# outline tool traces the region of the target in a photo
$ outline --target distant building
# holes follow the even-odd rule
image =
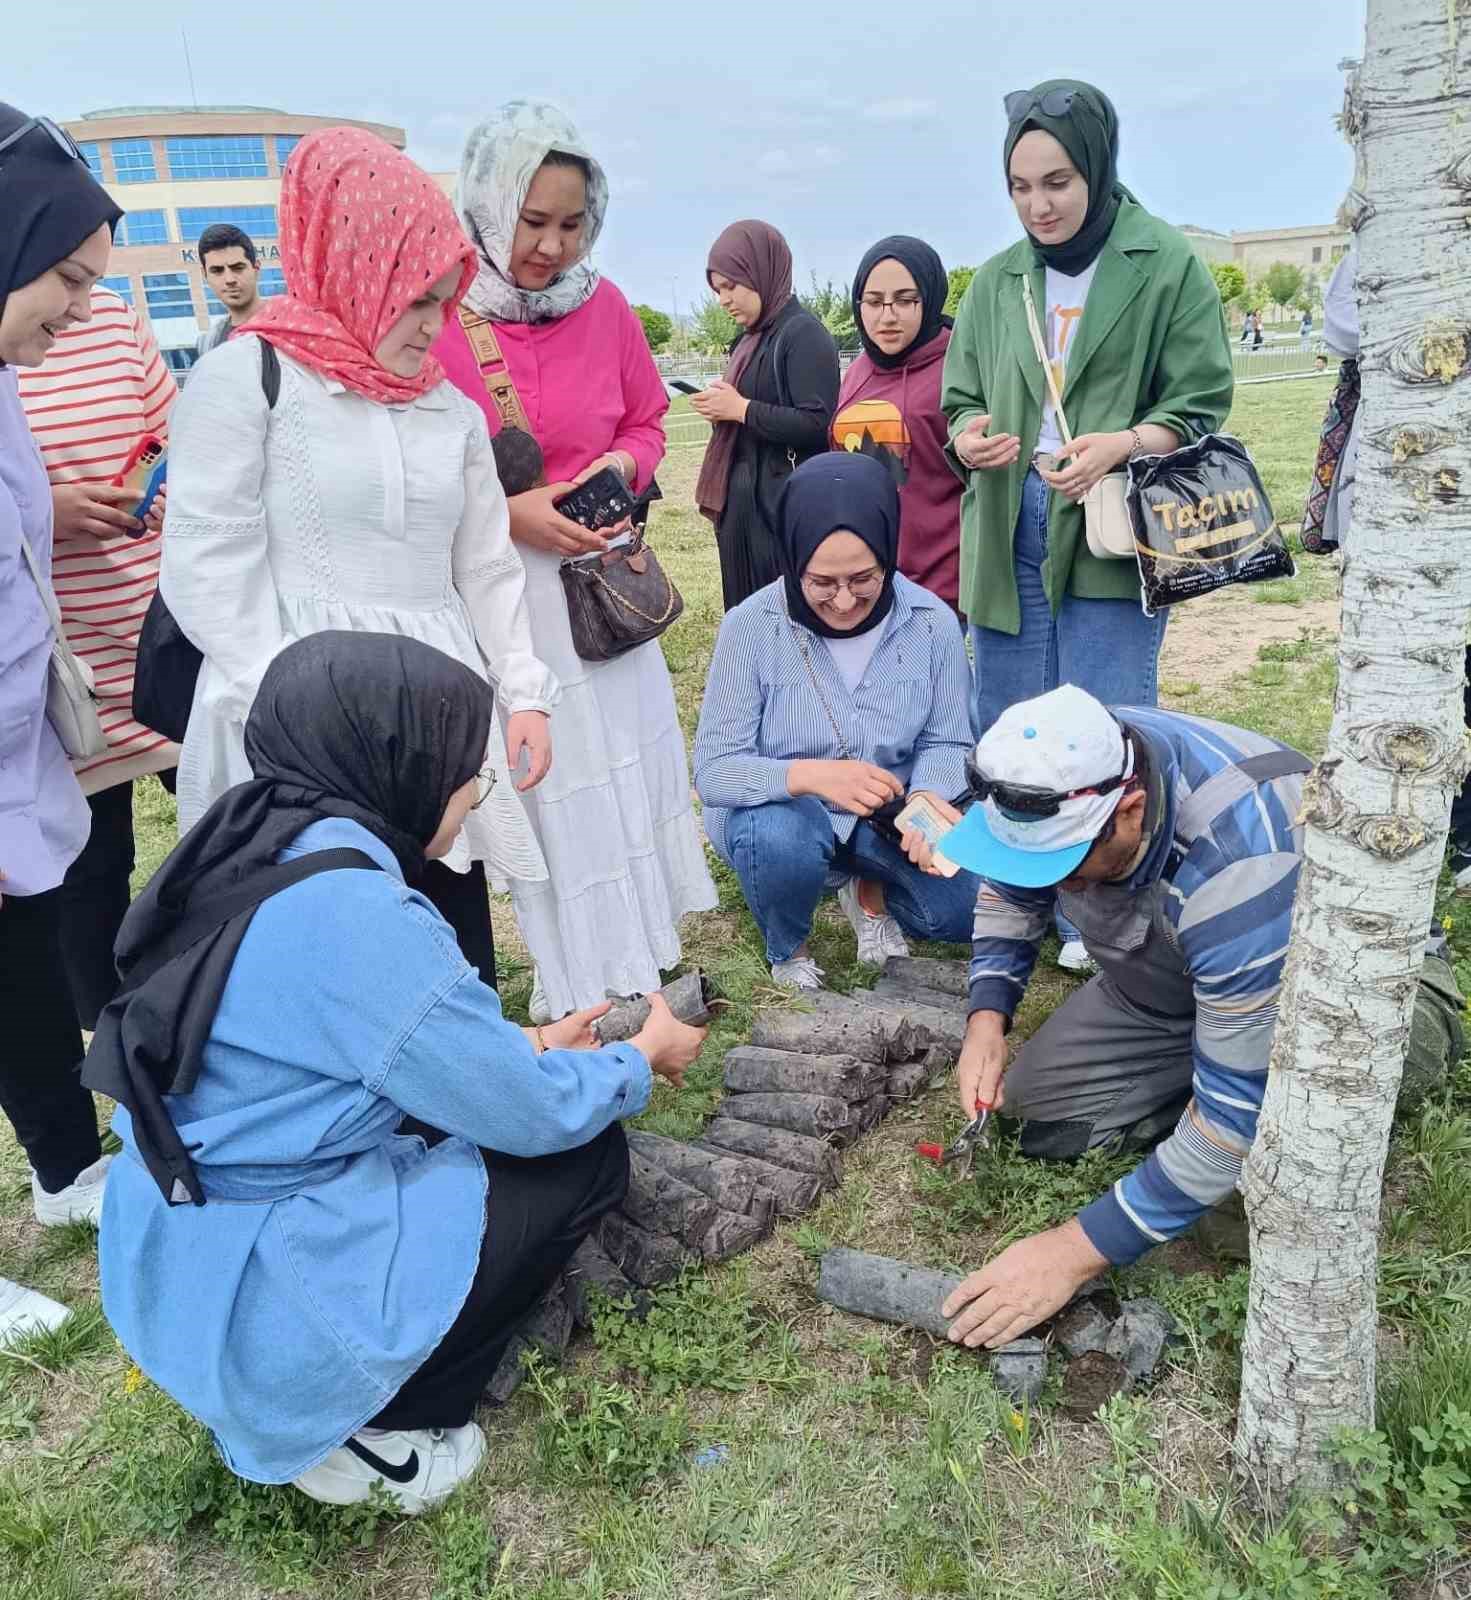
[[[204,283],[195,245],[208,225],[223,222],[238,225],[256,242],[261,259],[260,293],[267,297],[285,292],[279,260],[277,208],[281,172],[292,149],[304,135],[320,128],[345,125],[366,128],[400,150],[405,146],[405,130],[394,126],[247,106],[200,107],[124,107],[90,112],[66,124],[92,171],[127,213],[117,231],[106,284],[146,315],[167,361],[178,371],[190,365],[198,332],[225,309]],[[436,174],[443,187],[453,180]]]
[[[1316,274],[1322,283],[1353,242],[1351,232],[1336,223],[1321,225],[1224,233],[1187,224],[1179,228],[1199,257],[1209,265],[1232,261],[1243,269],[1249,281],[1259,278],[1275,263],[1282,262]]]

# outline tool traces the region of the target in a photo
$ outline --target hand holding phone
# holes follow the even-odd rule
[[[138,496],[136,503],[129,507],[131,514],[141,522],[146,518],[160,487],[166,479],[167,467],[166,450],[163,441],[153,434],[145,434],[138,440],[121,470],[112,480],[113,485]],[[142,528],[133,537],[141,536]]]
[[[916,836],[905,840],[910,860],[927,872],[949,878],[957,874],[961,869],[938,851],[938,843],[955,825],[960,815],[947,806],[948,816],[941,811],[939,802],[928,794],[920,793],[912,797],[894,821],[902,839],[907,833]]]
[[[610,466],[602,469],[570,492],[555,499],[552,505],[561,515],[589,530],[596,531],[612,527],[628,518],[636,507],[638,501],[620,471]]]

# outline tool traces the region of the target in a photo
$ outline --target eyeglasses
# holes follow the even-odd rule
[[[496,776],[494,771],[488,764],[475,775],[476,796],[471,806],[472,811],[482,806],[494,790],[496,782]]]
[[[17,129],[0,142],[0,155],[32,132],[38,130],[44,131],[66,157],[85,163],[85,159],[79,147],[69,134],[47,116],[30,117]]]
[[[919,293],[911,291],[901,291],[888,298],[877,295],[863,294],[859,300],[863,309],[870,312],[881,313],[884,309],[892,307],[898,313],[908,313],[918,310],[922,304],[922,297]]]
[[[1129,759],[1126,751],[1126,770],[1096,784],[1061,793],[1052,790],[994,779],[981,772],[970,754],[964,759],[969,792],[978,800],[992,799],[1004,814],[1029,819],[1047,819],[1057,815],[1065,801],[1075,798],[1105,795],[1133,781],[1133,774],[1128,771]]]
[[[845,590],[854,601],[870,600],[879,593],[883,585],[884,575],[882,571],[875,569],[848,579],[804,575],[801,581],[803,589],[812,599],[826,603],[836,597],[840,589]]]

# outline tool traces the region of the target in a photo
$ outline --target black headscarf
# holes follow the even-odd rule
[[[1085,271],[1103,250],[1114,224],[1121,200],[1135,198],[1119,181],[1117,170],[1119,131],[1117,114],[1109,98],[1096,88],[1079,80],[1045,80],[1029,92],[1035,102],[1050,92],[1070,92],[1074,100],[1065,116],[1048,116],[1036,102],[1022,120],[1009,124],[1004,144],[1003,169],[1009,182],[1011,157],[1018,141],[1026,132],[1039,130],[1051,134],[1063,147],[1088,186],[1089,200],[1083,223],[1074,237],[1058,245],[1047,245],[1030,235],[1038,262],[1071,277]]]
[[[0,310],[7,295],[48,271],[78,247],[105,222],[113,232],[123,213],[82,162],[66,154],[43,128],[34,128],[0,155]],[[26,114],[0,101],[0,141],[29,120]]]
[[[778,501],[778,534],[788,612],[792,620],[821,636],[838,639],[857,636],[881,624],[892,608],[899,539],[900,507],[898,489],[892,474],[874,458],[856,452],[836,451],[809,458],[789,476]],[[869,548],[885,572],[882,589],[870,613],[855,627],[844,629],[828,625],[807,602],[800,580],[816,549],[833,533],[841,530],[856,534]]]
[[[390,635],[328,631],[287,646],[269,665],[245,725],[245,750],[255,777],[225,793],[191,829],[129,909],[115,948],[122,988],[100,1017],[83,1072],[84,1083],[122,1103],[132,1116],[137,1149],[166,1198],[204,1204],[202,1188],[161,1097],[192,1090],[230,970],[259,900],[274,891],[278,854],[311,823],[331,816],[355,820],[391,849],[410,883],[424,870],[424,847],[437,831],[451,796],[482,769],[491,728],[492,694],[488,684],[460,662],[418,640]]]
[[[939,255],[930,245],[912,236],[894,235],[882,239],[868,250],[862,259],[854,279],[851,294],[853,316],[864,350],[875,366],[886,369],[899,368],[946,327],[952,326],[952,319],[943,313],[948,293],[948,278]],[[870,338],[864,327],[861,302],[870,275],[877,264],[886,259],[896,260],[911,274],[922,299],[921,323],[913,341],[897,354],[888,354]]]

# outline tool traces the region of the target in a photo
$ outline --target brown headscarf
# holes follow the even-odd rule
[[[760,220],[742,220],[727,226],[712,246],[707,259],[707,283],[714,272],[755,291],[762,301],[761,316],[733,348],[723,378],[736,388],[771,324],[792,299],[792,254],[782,234]],[[741,423],[721,422],[714,425],[696,487],[697,506],[708,519],[717,525],[725,507],[730,473]]]

